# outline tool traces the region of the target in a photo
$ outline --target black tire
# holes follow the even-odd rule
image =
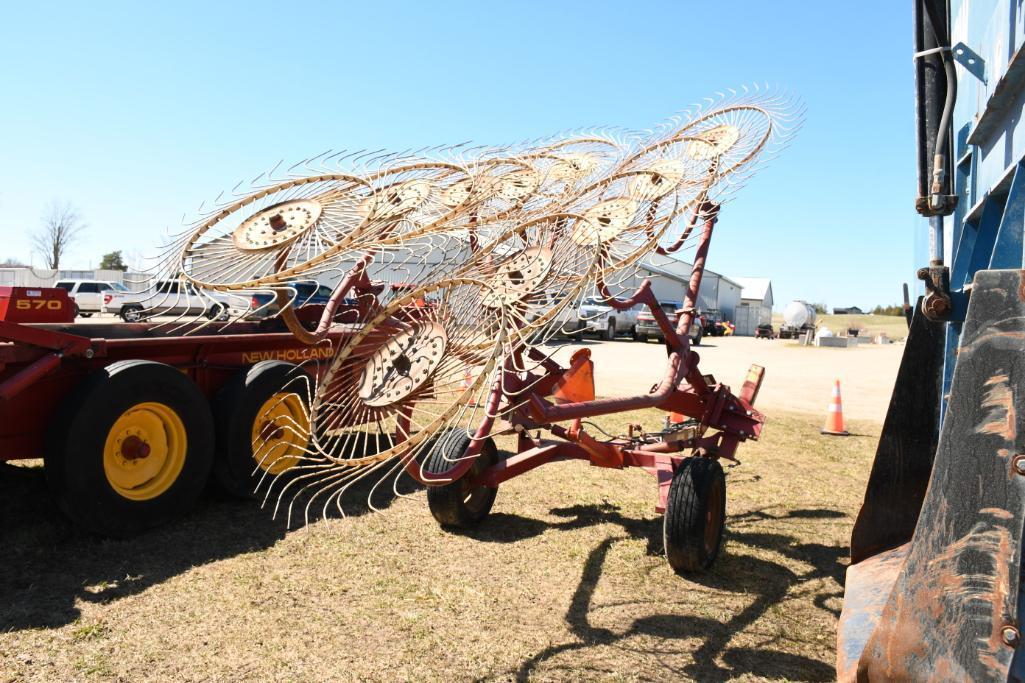
[[[80,316],[81,315],[79,306],[78,306],[77,303],[73,304],[74,317],[76,318]]]
[[[208,480],[213,458],[214,425],[206,399],[189,377],[171,366],[144,360],[118,361],[91,374],[61,403],[48,430],[44,460],[46,479],[57,504],[72,520],[89,530],[104,536],[126,537],[176,518],[191,508]],[[124,473],[134,467],[159,467],[152,476],[136,485],[117,487],[107,468]],[[177,425],[171,429],[153,417],[152,408],[142,408],[141,404],[159,404]],[[128,424],[142,425],[130,455],[127,449],[126,429],[136,429]],[[151,451],[150,443],[163,439],[165,458],[146,462],[149,457],[160,458]],[[134,423],[128,411],[136,411]]]
[[[631,341],[639,341],[639,336],[636,329],[636,326],[631,326],[630,330],[629,337]]]
[[[204,311],[204,316],[209,320],[226,321],[230,319],[230,315],[227,307],[222,304],[218,303]]]
[[[427,491],[428,504],[433,517],[444,527],[466,528],[477,524],[488,515],[493,505],[498,489],[482,486],[469,487],[467,482],[498,462],[497,449],[493,440],[489,436],[485,441],[479,455],[470,469],[459,480],[439,486],[428,486]],[[470,437],[461,430],[450,430],[438,437],[440,443],[434,447],[424,466],[425,473],[439,475],[451,470],[454,466],[452,460],[461,457],[470,444]]]
[[[667,560],[676,573],[702,571],[707,569],[714,563],[721,549],[725,522],[725,477],[719,461],[701,457],[691,457],[682,461],[674,475],[670,487],[664,520],[664,543]]]
[[[616,333],[616,325],[614,320],[610,320],[603,334],[603,339],[606,341],[611,341],[615,339]]]
[[[638,334],[635,338],[637,342],[638,341],[642,343],[646,343],[648,340],[648,336],[645,334]]]
[[[265,488],[274,476],[285,474],[289,464],[306,446],[299,434],[308,433],[307,376],[305,372],[293,364],[281,361],[263,361],[235,374],[219,391],[214,402],[217,428],[217,448],[213,467],[214,481],[228,493],[239,498],[254,498],[261,480]],[[278,392],[294,392],[294,397],[274,403],[271,407],[280,411],[276,418],[264,421],[264,428],[280,433],[277,438],[282,439],[282,445],[257,454],[253,450],[253,431],[261,410]],[[292,441],[296,447],[289,446],[285,441]]]
[[[127,304],[121,308],[119,314],[124,322],[140,322],[144,320],[144,316],[142,314],[143,306],[136,304]]]
[[[87,313],[77,312],[77,315],[79,315],[84,318],[88,318],[92,317],[93,313],[89,312]]]
[[[691,342],[693,346],[700,346],[703,336],[703,331],[699,329],[697,335],[693,338]]]

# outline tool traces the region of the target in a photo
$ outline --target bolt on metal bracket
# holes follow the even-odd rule
[[[985,60],[963,42],[959,42],[953,46],[952,51],[953,59],[984,84],[988,84],[985,72]]]
[[[948,321],[953,307],[950,290],[949,277],[949,270],[946,266],[937,265],[919,269],[917,273],[918,278],[923,281],[926,289],[926,294],[921,303],[922,312],[930,321]]]

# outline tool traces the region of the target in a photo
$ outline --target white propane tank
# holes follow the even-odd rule
[[[806,326],[810,327],[815,325],[816,317],[816,313],[813,307],[803,301],[798,300],[794,300],[787,305],[783,313],[784,323],[787,327],[794,328],[800,328]]]

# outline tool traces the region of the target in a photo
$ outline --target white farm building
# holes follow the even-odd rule
[[[734,322],[736,326],[736,335],[754,336],[757,325],[771,323],[772,316],[773,298],[771,280],[767,278],[737,277],[736,281],[742,285],[741,299]]]
[[[656,264],[649,259],[641,263],[632,282],[625,282],[620,285],[624,295],[628,295],[629,286],[638,287],[644,278],[651,279],[654,294],[659,301],[668,301],[683,302],[691,274],[692,264],[676,259],[662,259]],[[741,299],[741,285],[732,279],[710,270],[705,269],[698,295],[698,307],[701,311],[716,309],[721,312],[724,320],[733,321]]]

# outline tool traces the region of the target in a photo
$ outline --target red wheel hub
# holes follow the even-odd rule
[[[149,444],[138,437],[134,435],[130,435],[121,443],[121,455],[127,460],[134,460],[146,458],[150,453],[151,450]]]

